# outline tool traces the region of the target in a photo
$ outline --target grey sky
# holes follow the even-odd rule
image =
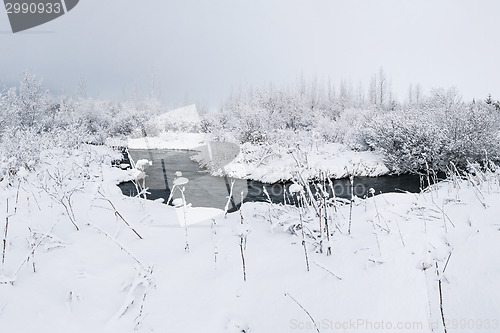
[[[404,99],[409,83],[421,83],[424,88],[457,86],[466,99],[483,98],[490,92],[500,99],[500,67],[498,63],[500,22],[500,1],[472,0],[365,0],[301,0],[82,0],[75,9],[58,19],[24,33],[12,34],[4,8],[0,9],[0,80],[5,83],[17,82],[23,69],[30,68],[44,79],[45,85],[55,92],[76,93],[79,79],[84,79],[91,96],[119,98],[131,93],[136,85],[144,94],[153,73],[162,98],[168,104],[180,105],[186,102],[202,102],[213,106],[233,88],[244,85],[258,86],[269,83],[293,83],[299,75],[331,78],[335,82],[349,78],[355,86],[361,79],[365,84],[381,65],[392,79],[393,87],[399,97]]]

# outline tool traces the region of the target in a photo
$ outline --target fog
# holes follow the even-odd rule
[[[213,108],[233,89],[243,87],[294,83],[298,77],[330,79],[337,84],[341,79],[350,80],[355,86],[361,81],[367,86],[370,76],[382,66],[392,81],[392,87],[399,99],[405,99],[409,84],[420,83],[427,92],[430,88],[456,86],[466,99],[485,98],[489,93],[500,99],[500,67],[497,59],[500,49],[498,41],[500,1],[434,1],[368,0],[364,1],[304,0],[178,0],[137,1],[127,0],[81,0],[77,7],[58,19],[25,32],[12,34],[5,10],[0,10],[0,82],[9,85],[17,82],[22,71],[28,68],[43,79],[45,86],[55,93],[77,94],[79,81],[84,82],[90,96],[101,98],[129,98],[135,94],[146,95],[152,90],[168,105],[176,106],[193,102]]]

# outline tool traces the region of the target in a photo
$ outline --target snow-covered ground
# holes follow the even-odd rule
[[[340,179],[351,175],[358,176],[368,176],[375,177],[387,174],[390,172],[383,162],[381,156],[371,151],[363,151],[359,152],[353,151],[341,144],[323,143],[306,152],[289,151],[278,146],[262,146],[245,143],[240,148],[240,154],[231,162],[218,170],[214,170],[213,175],[223,176],[224,174],[234,178],[256,180],[268,183],[273,183],[283,180],[290,180],[296,178],[295,173],[300,170],[303,178],[308,179],[319,178],[320,173],[331,178]],[[203,166],[205,159],[199,159]]]
[[[245,143],[239,147],[239,154],[234,154],[233,143],[229,143],[220,151],[213,150],[208,154],[208,144],[217,145],[221,142],[211,142],[211,134],[194,133],[166,130],[170,124],[174,124],[176,128],[193,128],[200,127],[201,121],[194,105],[173,110],[160,115],[150,121],[157,135],[137,138],[129,138],[127,144],[129,149],[162,149],[197,150],[201,152],[195,160],[202,166],[207,166],[215,159],[218,152],[222,155],[229,153],[232,157],[229,161],[226,155],[222,157],[227,163],[210,170],[211,174],[218,176],[226,175],[233,178],[257,180],[268,183],[294,179],[294,171],[300,169],[304,178],[317,178],[321,173],[332,178],[343,178],[352,175],[377,177],[391,172],[385,165],[380,155],[372,151],[354,151],[339,143],[326,143],[303,134],[283,141],[287,145],[273,144],[260,144]],[[302,141],[295,143],[294,138]],[[304,147],[299,150],[299,146]]]
[[[205,134],[198,133],[201,121],[195,105],[189,105],[184,107],[168,111],[148,120],[146,126],[150,132],[148,137],[143,137],[129,138],[127,144],[130,149],[164,149],[187,150],[193,150],[205,144],[207,137]]]
[[[165,149],[188,150],[195,150],[206,143],[206,135],[198,133],[185,133],[163,132],[160,135],[152,137],[132,138],[128,138],[128,149]]]
[[[337,179],[347,177],[351,175],[358,176],[367,176],[374,177],[389,174],[390,170],[386,167],[380,155],[372,151],[352,151],[342,144],[324,143],[305,153],[292,152],[275,145],[271,146],[265,146],[246,143],[240,146],[239,153],[234,160],[217,169],[211,170],[211,174],[215,176],[222,176],[226,175],[233,178],[256,180],[267,183],[273,183],[283,180],[292,180],[299,164],[302,176],[309,179],[316,178],[321,174]],[[128,144],[129,149],[170,149],[197,150],[203,152],[194,158],[201,166],[208,166],[211,160],[204,151],[207,151],[207,143],[213,145],[218,143],[210,143],[208,134],[163,132],[160,136],[129,139]]]
[[[226,216],[218,209],[168,206],[157,202],[123,196],[115,183],[129,176],[126,172],[109,166],[110,154],[101,147],[88,147],[78,153],[45,152],[37,173],[20,172],[22,179],[1,185],[0,207],[1,235],[6,239],[0,274],[0,326],[3,332],[234,332],[442,332],[443,317],[449,332],[499,332],[500,308],[500,269],[499,174],[489,174],[464,180],[444,182],[421,194],[386,194],[365,200],[356,200],[353,206],[329,203],[326,215],[331,236],[329,241],[313,209],[255,203],[244,204],[241,211]],[[306,233],[305,241],[309,272],[302,242],[302,230]],[[242,251],[245,262],[246,281],[243,280]]]

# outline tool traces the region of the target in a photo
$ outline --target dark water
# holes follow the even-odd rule
[[[130,154],[135,161],[142,159],[147,159],[153,162],[152,166],[147,167],[145,171],[147,175],[146,182],[146,186],[151,194],[147,196],[150,199],[155,199],[162,198],[166,201],[170,195],[173,185],[173,181],[176,177],[175,173],[180,170],[183,176],[190,181],[184,186],[185,190],[184,194],[187,202],[197,207],[209,207],[224,208],[228,200],[228,196],[231,180],[219,177],[214,177],[205,172],[200,170],[197,163],[190,160],[190,157],[196,154],[195,152],[166,150],[131,150]],[[245,196],[247,185],[245,180],[236,180],[233,188],[235,200],[234,207],[241,201],[241,193],[243,190]],[[137,193],[134,183],[128,182],[119,185],[125,195],[134,195]],[[181,198],[180,192],[176,190],[172,198]],[[234,205],[230,205],[230,209]]]
[[[164,150],[131,150],[130,154],[134,160],[147,159],[154,163],[145,170],[147,175],[146,186],[151,194],[147,196],[149,200],[162,198],[166,201],[171,193],[176,171],[181,171],[183,176],[190,180],[185,186],[185,193],[186,201],[196,207],[210,207],[223,208],[227,205],[232,179],[211,176],[205,172],[200,170],[197,163],[189,160],[196,152]],[[291,202],[290,196],[287,190],[292,183],[285,183],[265,184],[257,181],[245,180],[234,180],[233,199],[228,206],[229,210],[236,210],[240,203],[243,196],[243,202],[252,201],[268,201],[268,198],[275,203]],[[365,177],[354,177],[353,194],[359,197],[363,197],[367,195],[370,188],[374,189],[376,194],[399,191],[420,192],[420,180],[418,175],[401,175],[397,176]],[[334,191],[337,197],[347,199],[351,197],[351,188],[349,179],[337,179],[325,183],[325,188],[332,195]],[[130,182],[120,184],[121,191],[126,195],[136,195],[135,186]],[[180,197],[180,193],[177,189],[172,197],[176,198]],[[310,187],[314,193],[316,186]]]

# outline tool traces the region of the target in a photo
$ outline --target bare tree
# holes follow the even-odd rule
[[[387,104],[388,86],[388,82],[384,71],[382,67],[379,68],[378,77],[378,88],[377,86],[378,99],[379,105],[382,107]]]
[[[421,101],[422,93],[422,88],[420,84],[417,84],[415,88],[415,101],[418,105]]]
[[[340,83],[340,94],[339,96],[342,109],[348,108],[352,104],[353,100],[353,90],[351,82],[344,79],[342,79]]]
[[[414,103],[413,86],[411,83],[408,89],[408,104],[412,104]]]
[[[356,90],[355,94],[356,102],[356,107],[361,108],[364,106],[365,102],[365,93],[363,85],[361,81],[359,81]]]
[[[376,74],[372,75],[372,76],[370,80],[369,89],[369,100],[370,104],[374,105],[378,104],[377,87],[377,76]]]
[[[331,102],[335,101],[336,96],[336,92],[335,85],[331,82],[331,78],[329,76],[328,80],[327,91],[327,97],[329,102]]]

